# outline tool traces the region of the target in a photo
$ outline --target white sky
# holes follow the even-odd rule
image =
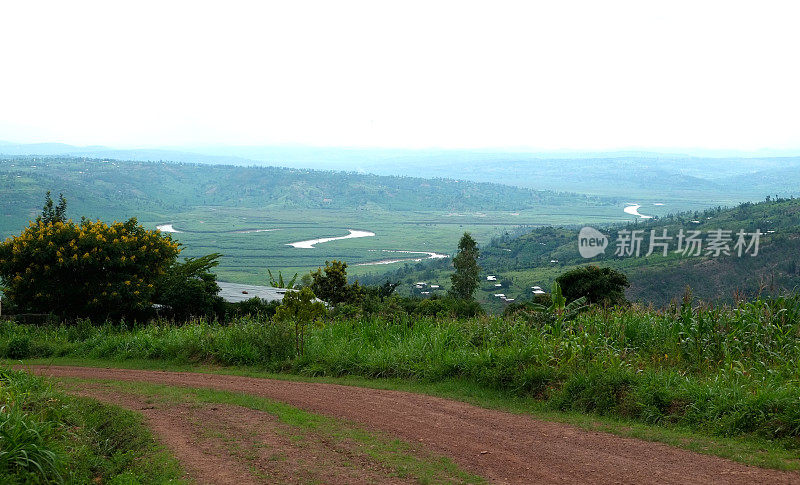
[[[0,140],[137,146],[297,144],[343,146],[570,149],[577,150],[686,147],[739,149],[800,148],[800,54],[800,2],[607,1],[485,2],[298,2],[102,1],[70,2],[7,1],[0,6]]]

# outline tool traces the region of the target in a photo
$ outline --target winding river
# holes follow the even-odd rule
[[[433,252],[421,251],[399,250],[381,250],[382,252],[415,255],[425,255],[425,257],[417,257],[403,258],[387,259],[376,261],[355,264],[354,266],[385,265],[401,262],[418,262],[427,259],[436,259],[447,258],[448,255]]]
[[[654,216],[639,214],[638,209],[642,206],[639,204],[628,204],[623,210],[624,210],[624,212],[632,215],[637,216],[643,219],[649,219],[653,217]]]
[[[179,233],[183,232],[174,228],[172,224],[161,224],[163,225],[158,225],[157,224],[156,229],[162,232],[171,233]]]
[[[318,244],[338,240],[375,236],[375,233],[367,231],[356,230],[348,229],[349,234],[344,236],[323,238],[302,241],[286,244],[289,246],[306,249],[313,249],[317,243]]]

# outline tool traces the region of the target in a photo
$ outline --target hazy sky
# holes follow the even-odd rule
[[[486,2],[355,2],[113,1],[83,2],[73,0],[48,3],[35,1],[3,2],[0,8],[0,140],[129,146],[308,144],[312,145],[470,148],[475,147],[591,150],[617,148],[800,148],[800,35],[798,2],[608,1]]]

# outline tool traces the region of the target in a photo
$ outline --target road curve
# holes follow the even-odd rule
[[[465,469],[487,478],[494,483],[558,483],[562,484],[599,483],[721,484],[726,483],[800,483],[800,473],[761,469],[717,457],[700,454],[662,444],[621,437],[606,433],[585,431],[569,425],[536,420],[527,416],[486,409],[464,403],[420,394],[319,383],[310,383],[215,374],[62,366],[34,366],[25,368],[45,376],[146,382],[177,386],[224,390],[271,398],[308,411],[355,422],[369,429],[386,432],[408,441],[426,445],[431,451],[448,456]]]

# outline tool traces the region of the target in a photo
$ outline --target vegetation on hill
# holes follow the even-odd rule
[[[579,227],[572,226],[535,228],[523,234],[506,234],[481,247],[480,265],[486,274],[498,275],[498,282],[504,282],[503,291],[519,299],[532,300],[531,285],[547,288],[558,276],[590,264],[624,272],[631,286],[626,292],[627,299],[664,306],[681,297],[688,285],[701,300],[732,302],[738,298],[752,298],[764,293],[778,293],[800,287],[800,268],[796,256],[800,251],[800,199],[769,198],[761,203],[743,203],[733,208],[714,208],[701,211],[686,212],[626,224],[595,227],[608,236],[609,245],[604,253],[590,259],[583,258],[577,248]],[[410,265],[382,276],[405,283],[423,280],[441,281],[446,275],[446,262],[434,261]],[[641,231],[642,240],[640,256],[617,255],[617,243],[626,232]],[[698,256],[676,252],[680,232],[699,231],[703,249]],[[716,230],[730,230],[729,254],[710,255],[705,251]],[[758,253],[753,257],[754,247],[740,256],[736,250],[737,233],[741,230],[748,234],[760,231]],[[659,237],[665,230],[672,239],[667,255],[663,256],[660,247],[647,257],[651,232]],[[478,299],[484,304],[493,302],[489,295],[497,290],[492,285],[484,288]],[[363,282],[372,283],[374,279],[364,278]],[[747,236],[745,240],[749,245],[753,237]]]
[[[124,150],[100,146],[78,147],[60,144],[41,144],[21,145],[0,143],[0,152],[15,158],[29,154],[145,161],[164,160],[194,163],[248,165],[274,165],[328,170],[355,171],[368,167],[371,172],[380,175],[417,176],[421,173],[436,177],[488,182],[547,190],[566,191],[660,202],[681,200],[697,208],[760,199],[766,192],[800,196],[800,156],[786,156],[786,152],[739,154],[719,152],[694,155],[647,152],[550,153],[499,152],[483,150],[432,150],[364,149],[323,147],[193,147],[191,153],[177,151],[148,149]]]
[[[0,229],[7,231],[12,222],[19,226],[34,215],[39,206],[39,198],[47,189],[65,193],[74,207],[81,213],[104,219],[126,219],[132,215],[176,213],[200,206],[216,206],[307,209],[381,209],[395,211],[439,210],[446,211],[481,210],[519,210],[544,204],[551,205],[577,204],[598,205],[610,203],[608,199],[520,188],[490,183],[467,182],[449,179],[426,179],[413,177],[381,176],[348,172],[304,170],[275,167],[253,167],[103,160],[56,157],[18,157],[0,159],[0,184],[5,188],[0,195],[0,205],[12,220],[4,222]]]

